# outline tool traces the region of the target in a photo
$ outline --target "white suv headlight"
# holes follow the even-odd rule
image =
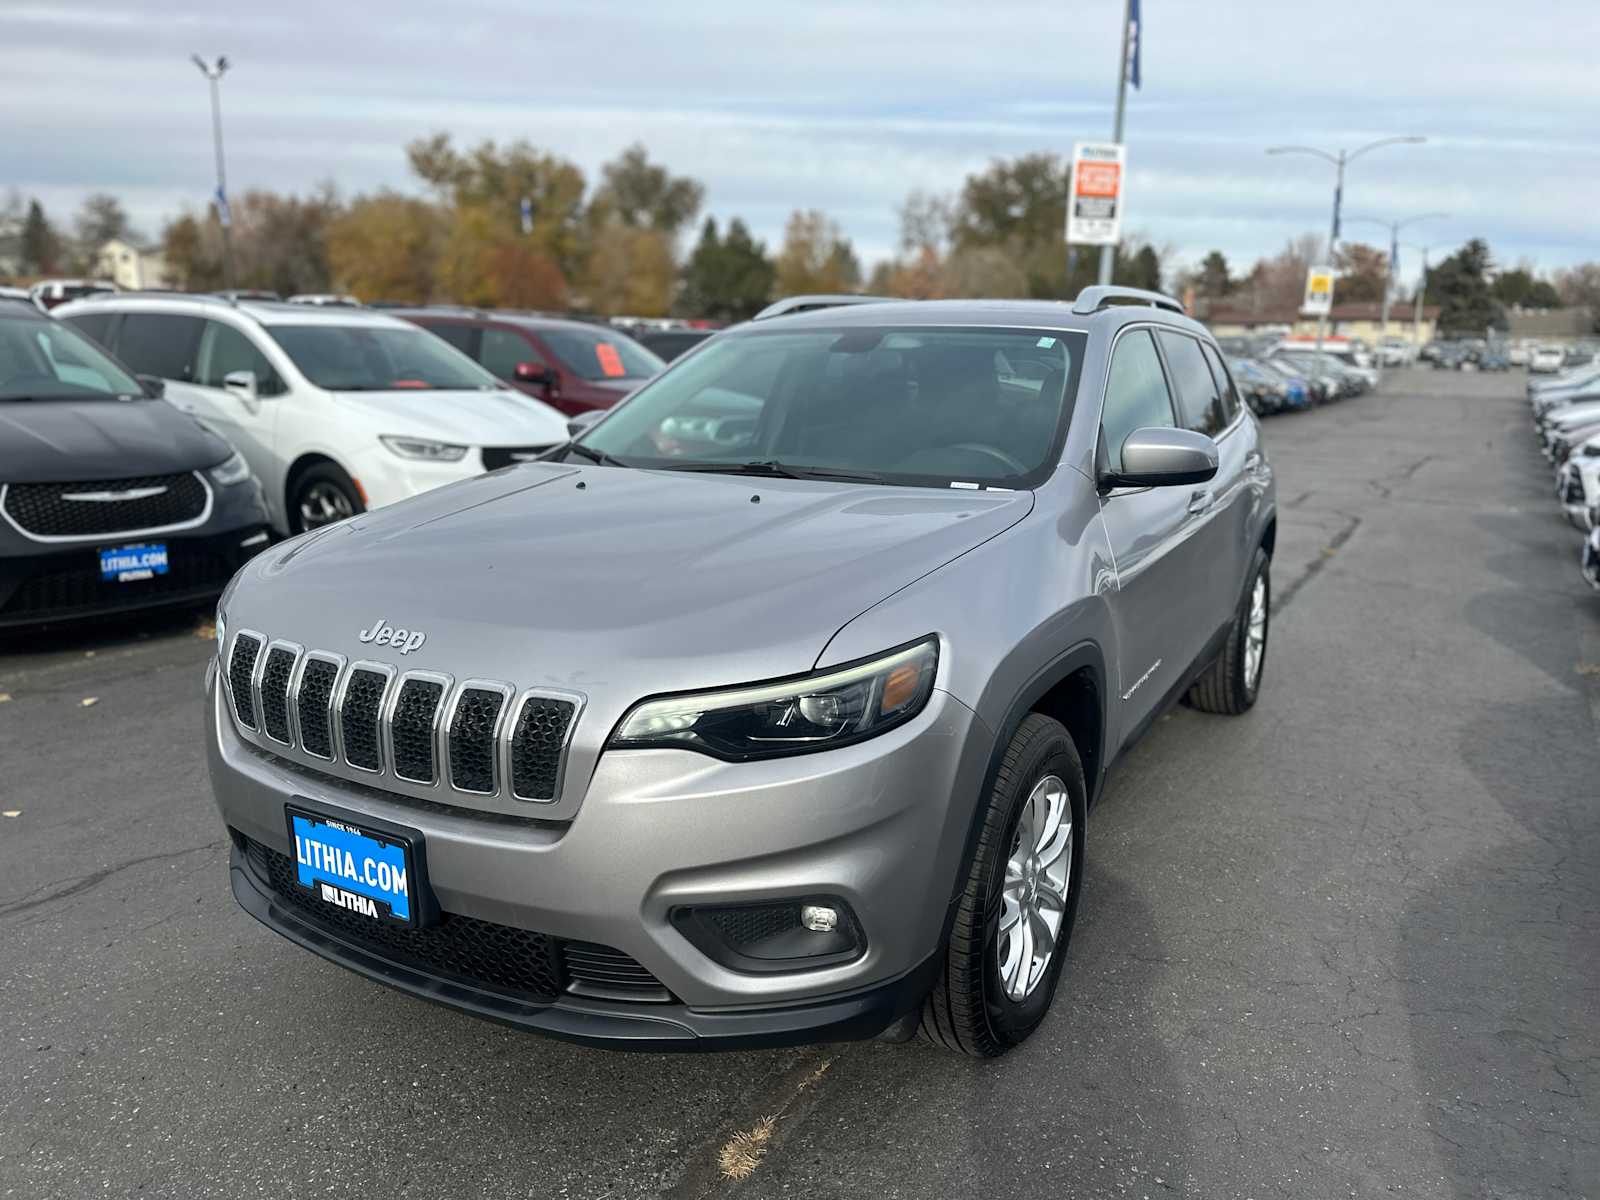
[[[243,482],[250,477],[250,469],[245,459],[236,451],[221,463],[206,470],[207,475],[211,482],[219,486],[229,486]]]
[[[452,462],[461,460],[467,454],[468,446],[425,439],[394,435],[380,435],[380,440],[392,452],[401,457],[416,460],[443,462]]]
[[[913,718],[923,709],[932,690],[938,662],[938,640],[931,637],[876,658],[791,679],[707,692],[668,696],[640,702],[624,718],[608,742],[608,748],[676,748],[693,750],[726,760],[743,761],[831,749],[873,737]]]

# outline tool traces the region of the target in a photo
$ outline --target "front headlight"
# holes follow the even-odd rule
[[[938,639],[932,637],[874,659],[782,681],[647,700],[632,708],[613,733],[607,748],[676,748],[693,750],[722,759],[740,761],[832,749],[878,735],[913,718],[924,707],[933,688],[938,658]]]
[[[391,435],[380,435],[380,440],[390,451],[403,458],[439,462],[453,462],[461,460],[467,452],[468,446],[425,439]]]
[[[242,456],[236,451],[220,464],[207,469],[206,473],[211,482],[223,487],[241,483],[250,477],[250,468]]]

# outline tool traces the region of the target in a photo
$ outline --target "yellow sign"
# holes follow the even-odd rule
[[[1302,312],[1313,315],[1326,315],[1331,311],[1334,286],[1334,274],[1331,267],[1321,266],[1309,267]]]

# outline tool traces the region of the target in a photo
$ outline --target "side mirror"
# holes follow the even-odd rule
[[[548,387],[555,382],[555,375],[546,364],[531,362],[518,362],[514,369],[514,377],[519,382]]]
[[[255,372],[247,370],[228,372],[223,379],[224,390],[252,404],[259,399],[258,385]]]
[[[159,399],[164,396],[165,388],[165,382],[162,378],[145,374],[141,374],[136,377],[145,395],[153,399]]]
[[[593,426],[610,411],[606,409],[591,409],[583,412],[567,420],[567,430],[569,437],[576,438]]]
[[[1190,430],[1167,427],[1147,427],[1134,430],[1122,444],[1120,470],[1103,469],[1098,473],[1101,488],[1132,487],[1155,487],[1203,483],[1213,478],[1218,470],[1218,448],[1210,437]]]

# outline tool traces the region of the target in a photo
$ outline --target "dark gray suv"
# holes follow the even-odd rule
[[[210,771],[233,843],[232,890],[249,913],[308,950],[411,993],[533,1030],[611,1046],[700,1047],[921,1033],[950,1049],[990,1057],[1022,1041],[1043,1018],[1056,988],[1081,891],[1087,814],[1117,757],[1177,698],[1211,712],[1242,713],[1256,701],[1266,644],[1276,491],[1257,431],[1210,336],[1166,296],[1092,287],[1074,303],[949,301],[863,304],[761,319],[708,340],[545,460],[505,468],[283,543],[243,569],[219,607],[217,660],[208,678]]]

